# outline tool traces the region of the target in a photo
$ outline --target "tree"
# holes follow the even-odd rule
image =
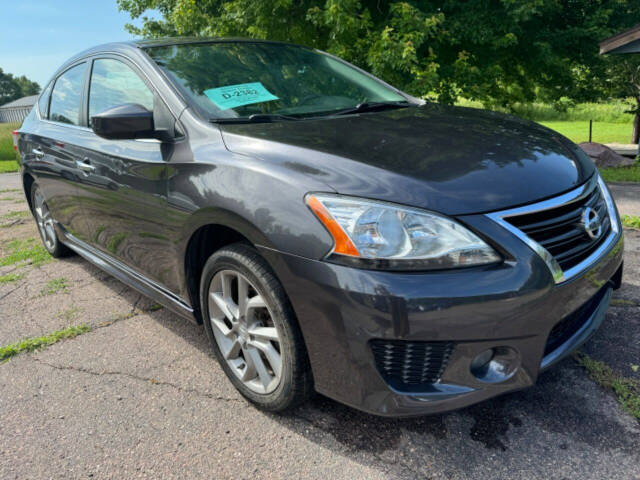
[[[24,76],[14,77],[12,74],[6,73],[0,68],[0,105],[4,104],[25,96],[38,94],[40,90],[40,86],[36,82],[32,82]]]
[[[418,96],[428,96],[450,104],[459,96],[479,100],[491,105],[505,106],[537,99],[553,101],[566,97],[590,96],[590,100],[604,93],[599,88],[580,89],[581,73],[602,70],[605,61],[598,55],[598,41],[633,24],[640,0],[443,0],[435,1],[327,0],[117,0],[120,9],[128,12],[132,18],[142,18],[142,27],[127,26],[128,31],[148,37],[185,35],[204,36],[237,36],[289,41],[326,50],[370,71],[398,87]],[[158,20],[143,16],[148,9],[157,9],[163,17]]]

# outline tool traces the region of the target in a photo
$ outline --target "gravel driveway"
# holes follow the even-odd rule
[[[12,275],[15,280],[0,282],[0,346],[85,323],[91,331],[32,353],[22,353],[0,364],[0,479],[89,478],[340,478],[420,478],[499,479],[503,478],[640,479],[640,423],[622,409],[614,394],[593,381],[575,360],[569,358],[540,377],[537,386],[446,415],[398,420],[371,417],[320,396],[288,415],[265,414],[248,405],[234,390],[211,355],[203,329],[182,320],[80,258],[74,256],[64,260],[0,265],[0,278]],[[607,363],[619,376],[640,379],[640,232],[627,229],[624,284],[600,331],[582,350],[592,358]],[[33,220],[24,213],[27,208],[16,175],[0,175],[0,259],[21,245],[29,249],[29,240],[38,236]],[[627,202],[640,211],[640,198]]]

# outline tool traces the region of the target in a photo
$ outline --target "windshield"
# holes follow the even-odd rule
[[[185,92],[190,99],[209,118],[231,118],[265,114],[295,116],[318,115],[352,108],[365,102],[402,102],[408,100],[390,88],[350,66],[326,54],[303,47],[272,43],[250,42],[221,42],[200,44],[184,44],[147,48],[147,53]]]

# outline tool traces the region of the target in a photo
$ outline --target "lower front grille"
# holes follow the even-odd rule
[[[390,340],[380,340],[371,340],[371,347],[377,369],[385,381],[393,388],[400,391],[419,391],[434,383],[438,382],[446,366],[453,349],[453,342],[425,342]]]
[[[546,342],[544,354],[545,356],[557,349],[570,339],[574,334],[580,330],[593,314],[600,304],[609,286],[608,285],[603,288],[593,297],[575,311],[564,318],[553,327]]]

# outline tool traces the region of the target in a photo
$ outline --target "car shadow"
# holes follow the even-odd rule
[[[628,458],[637,465],[640,461],[640,427],[637,422],[621,410],[612,394],[592,382],[585,371],[572,358],[568,358],[541,375],[535,385],[529,389],[504,395],[464,409],[444,414],[409,418],[384,418],[361,412],[318,394],[309,402],[289,412],[280,414],[262,413],[287,429],[321,446],[369,467],[373,466],[395,478],[429,478],[436,472],[444,473],[444,477],[481,478],[493,471],[541,472],[527,463],[532,457],[547,465],[563,462],[583,462],[575,471],[589,470],[589,463],[616,454]],[[622,337],[639,332],[640,306],[628,306],[622,312],[620,307],[612,307],[599,331],[583,348],[596,359],[608,359],[615,349],[618,364],[637,362],[640,355],[638,344],[629,349],[611,348],[625,342]],[[203,328],[163,309],[158,311],[145,311],[152,319],[216,361]],[[79,261],[79,265],[96,278],[103,279],[105,274],[87,262]],[[624,291],[640,298],[640,286],[625,284]],[[116,292],[122,290],[123,283],[108,281],[107,286]],[[588,462],[583,461],[586,451],[591,456]]]

